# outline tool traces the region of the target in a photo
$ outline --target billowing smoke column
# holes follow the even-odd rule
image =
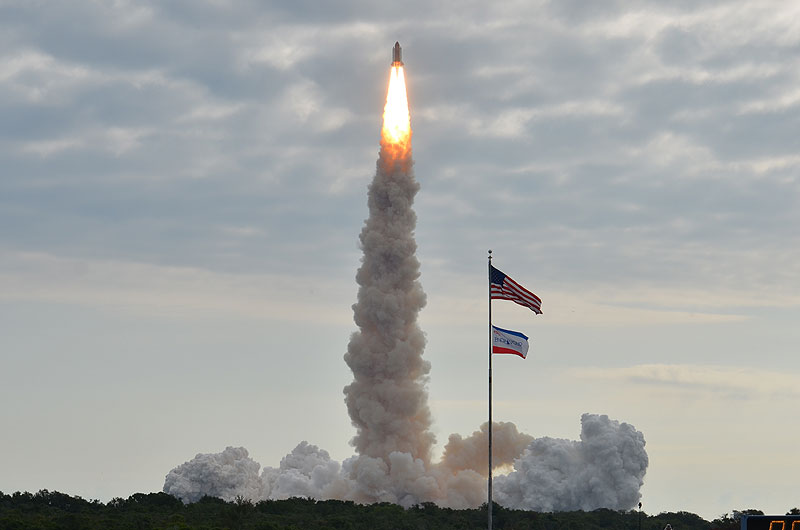
[[[377,170],[368,192],[369,216],[360,235],[363,258],[356,277],[359,287],[357,303],[353,306],[355,322],[360,329],[352,335],[344,358],[354,375],[354,381],[344,389],[348,411],[357,433],[352,442],[359,454],[388,460],[391,453],[396,451],[408,453],[428,464],[434,437],[429,431],[431,419],[425,386],[431,365],[422,356],[426,338],[417,324],[417,316],[427,300],[418,279],[420,275],[414,236],[416,216],[412,208],[414,198],[419,188],[412,171],[410,124],[402,66],[393,66],[386,105]]]
[[[422,358],[425,340],[416,318],[427,300],[419,282],[419,263],[416,257],[414,198],[419,188],[412,171],[410,122],[400,48],[396,43],[384,118],[377,171],[368,191],[369,215],[360,236],[363,259],[356,277],[359,289],[353,317],[359,329],[352,335],[344,358],[355,378],[344,390],[346,406],[357,435],[350,441],[358,453],[339,465],[326,451],[304,441],[282,459],[279,466],[263,468],[250,458],[246,449],[229,447],[219,454],[202,454],[168,472],[163,490],[189,503],[208,495],[232,500],[239,496],[253,500],[299,497],[350,500],[361,503],[389,502],[408,507],[427,501],[458,509],[479,507],[487,499],[488,423],[467,438],[451,434],[439,463],[431,463],[433,438],[426,386],[431,365]],[[545,511],[599,508],[628,509],[636,505],[648,462],[643,435],[628,424],[615,422],[604,416],[584,414],[580,442],[533,437],[519,432],[513,423],[493,423],[493,465],[497,468],[514,468],[508,475],[494,478],[494,500],[508,507]]]

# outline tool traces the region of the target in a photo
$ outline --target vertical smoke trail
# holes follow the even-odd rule
[[[414,237],[416,217],[411,205],[419,187],[413,175],[410,142],[411,136],[402,67],[393,67],[386,108],[377,170],[368,192],[369,216],[360,235],[363,257],[356,278],[359,288],[357,302],[353,307],[355,322],[360,330],[353,332],[344,358],[354,375],[354,381],[344,388],[349,415],[358,432],[351,442],[359,454],[388,460],[390,453],[400,451],[429,463],[434,437],[430,431],[431,419],[425,386],[431,365],[422,358],[425,339],[416,317],[427,301],[419,281],[419,263],[415,255],[417,246]]]
[[[340,463],[333,461],[325,450],[303,441],[275,467],[260,468],[244,448],[229,448],[218,454],[201,454],[168,472],[163,490],[189,503],[211,494],[230,501],[240,495],[253,500],[301,497],[350,500],[361,503],[390,502],[409,507],[428,501],[453,509],[475,508],[485,502],[488,459],[488,423],[468,437],[451,434],[440,463],[431,463],[431,450],[434,443],[426,387],[430,365],[422,356],[426,340],[416,321],[427,300],[420,284],[414,232],[417,218],[411,206],[419,187],[412,172],[411,133],[402,62],[396,45],[385,111],[377,170],[368,192],[369,216],[359,237],[364,256],[356,277],[359,289],[353,315],[359,331],[353,332],[344,358],[354,375],[354,381],[344,388],[346,405],[357,434],[351,442],[359,454]],[[495,500],[506,507],[542,511],[604,508],[631,509],[638,501],[648,463],[643,435],[632,426],[592,414],[583,415],[580,441],[537,438],[519,432],[513,423],[493,423],[493,464],[503,467],[514,466],[510,474],[494,479]]]

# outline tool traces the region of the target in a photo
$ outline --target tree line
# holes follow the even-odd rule
[[[8,494],[0,493],[0,530],[285,530],[453,530],[480,529],[486,527],[486,506],[477,509],[457,510],[440,507],[432,503],[424,503],[408,509],[389,503],[362,505],[347,501],[318,501],[306,498],[253,502],[240,498],[230,502],[208,496],[195,503],[187,504],[166,493],[137,493],[125,499],[116,497],[107,503],[40,489],[37,493],[19,492]],[[668,523],[676,530],[739,530],[739,514],[764,514],[757,510],[733,511],[709,522],[690,512],[674,512],[651,515],[642,512],[606,510],[546,513],[506,509],[494,503],[493,509],[494,529],[499,530],[580,530],[610,529],[631,530],[663,530]],[[796,507],[788,513],[800,513]]]

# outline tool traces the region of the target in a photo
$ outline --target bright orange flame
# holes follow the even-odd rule
[[[383,116],[383,122],[382,135],[384,142],[398,148],[401,153],[410,147],[411,128],[403,66],[392,66],[386,103]]]

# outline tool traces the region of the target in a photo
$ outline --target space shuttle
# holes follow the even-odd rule
[[[401,47],[397,41],[393,48],[393,60],[390,66],[396,67],[403,66],[402,57],[402,51]]]

